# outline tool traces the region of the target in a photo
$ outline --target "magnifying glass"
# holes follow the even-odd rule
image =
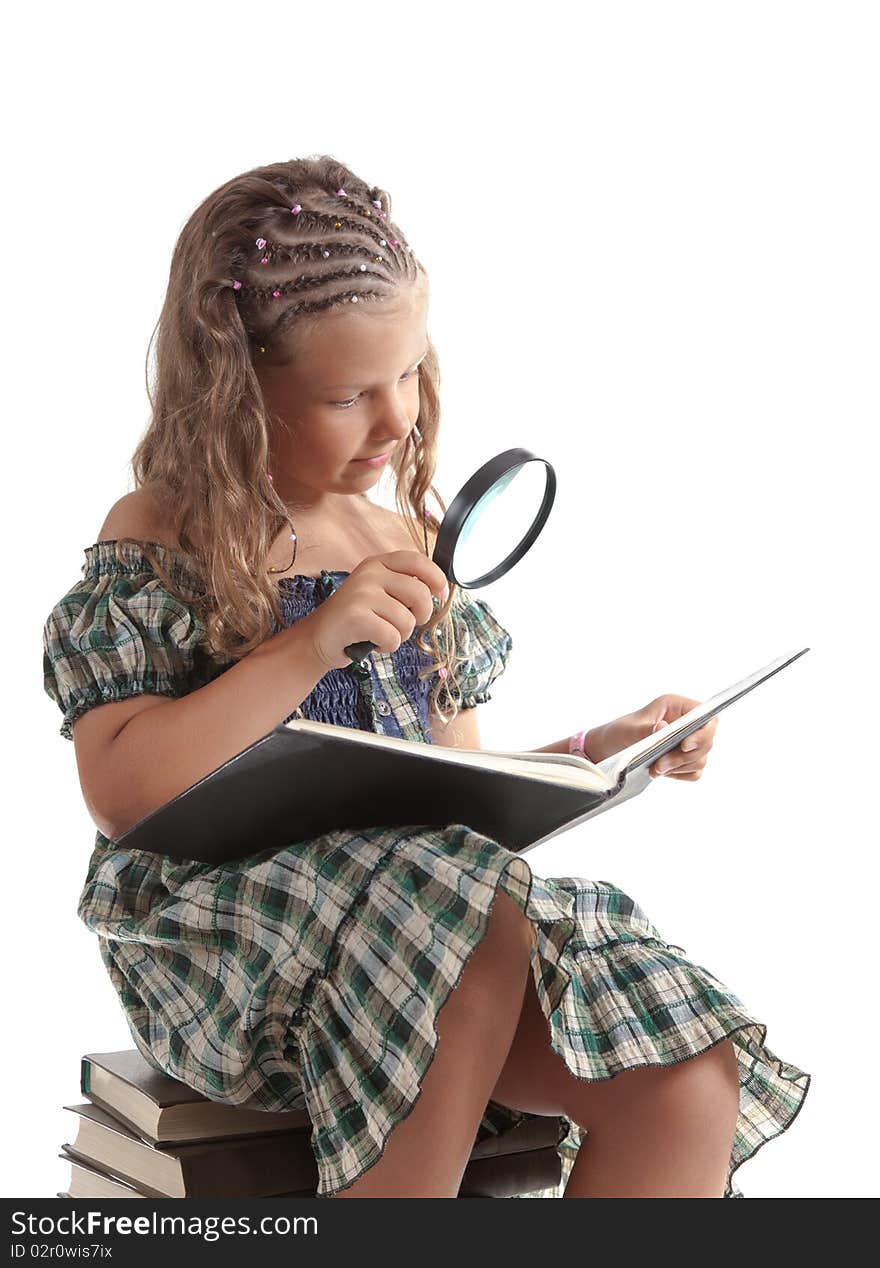
[[[432,558],[450,581],[463,588],[477,588],[501,577],[520,560],[536,540],[550,513],[556,493],[556,475],[551,463],[522,448],[513,448],[495,456],[478,469],[463,486],[447,510],[440,527]],[[343,650],[355,663],[362,660],[377,646],[369,640],[347,645]]]

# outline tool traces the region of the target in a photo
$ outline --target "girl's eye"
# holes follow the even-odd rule
[[[346,401],[338,402],[339,401],[330,402],[335,408],[345,409],[349,408],[357,402],[358,397],[356,396]],[[400,376],[403,381],[418,375],[418,366],[415,369]]]

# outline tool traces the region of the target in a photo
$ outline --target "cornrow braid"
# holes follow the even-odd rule
[[[252,339],[270,341],[292,322],[298,318],[309,316],[325,311],[333,306],[343,302],[360,302],[365,298],[384,299],[387,292],[375,291],[349,292],[343,291],[314,302],[307,302],[289,307],[268,330],[265,334],[261,335],[255,332],[250,332]]]
[[[262,257],[272,264],[278,259],[293,261],[317,259],[322,256],[326,258],[346,252],[368,256],[373,259],[383,259],[372,254],[377,248],[370,248],[360,244],[343,244],[339,248],[335,243],[315,242],[302,242],[290,243],[261,239],[267,243],[262,250]]]
[[[264,237],[257,238],[255,245],[262,248],[261,264],[267,263],[274,253],[278,255],[290,254],[303,249],[320,250],[329,246],[336,250],[338,240],[336,236],[340,230],[349,230],[365,238],[371,239],[375,244],[374,250],[381,249],[389,250],[400,241],[392,236],[390,246],[387,238],[374,225],[366,225],[338,213],[328,215],[320,212],[301,212],[297,224],[297,229],[316,230],[326,230],[329,236],[318,242],[310,242],[298,239],[290,243],[276,237],[270,242]],[[364,251],[368,249],[359,243],[351,242],[346,234],[344,249]],[[241,250],[235,256],[241,260]]]
[[[360,278],[363,272],[369,268],[365,263],[353,269],[344,269],[315,276],[304,275],[294,280],[261,286],[241,286],[239,293],[265,301],[271,297],[276,299],[286,295],[317,288],[328,283],[350,278]]]
[[[365,217],[373,219],[377,221],[380,217],[384,218],[388,213],[375,211],[370,208],[361,207],[355,200],[347,195],[334,195],[334,197],[339,197],[340,201]],[[404,250],[409,250],[408,244],[402,239],[397,239],[402,243]],[[378,199],[375,201],[382,201]]]

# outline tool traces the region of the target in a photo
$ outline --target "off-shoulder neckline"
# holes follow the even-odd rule
[[[146,546],[154,548],[174,558],[182,569],[194,576],[199,575],[188,562],[190,557],[180,550],[158,541],[143,541],[136,544],[125,539],[103,539],[84,548],[87,564],[104,560],[117,562],[115,548],[118,542],[122,542],[121,553],[149,563],[141,547]],[[335,577],[346,577],[351,575],[350,570],[322,569],[319,575],[315,576],[307,574],[289,574],[276,578],[278,585],[287,582],[319,582],[325,575]]]

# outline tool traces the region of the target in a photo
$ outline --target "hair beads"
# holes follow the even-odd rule
[[[266,237],[260,236],[255,241],[256,247],[263,253],[259,261],[262,266],[271,263],[267,249],[270,245]],[[376,198],[371,200],[371,206],[377,209],[380,218],[387,218],[387,213],[382,207],[381,199]],[[383,247],[390,245],[396,247],[401,245],[399,239],[394,237],[389,240],[381,238],[378,244]],[[290,211],[292,215],[300,215],[304,209],[298,201],[291,206]],[[368,218],[372,216],[372,211],[354,204],[354,210]],[[333,223],[334,232],[347,227],[342,219],[336,218]],[[347,191],[340,186],[335,192],[335,196],[342,199],[348,199]],[[242,290],[243,284],[240,280],[236,279],[231,282],[232,288],[236,291]],[[384,263],[384,257],[375,254],[372,259],[378,263]],[[324,248],[321,256],[326,259],[330,257],[330,251]],[[405,248],[411,255],[414,249],[406,244]],[[361,271],[366,271],[365,266],[361,265]],[[273,297],[278,297],[274,290]]]

